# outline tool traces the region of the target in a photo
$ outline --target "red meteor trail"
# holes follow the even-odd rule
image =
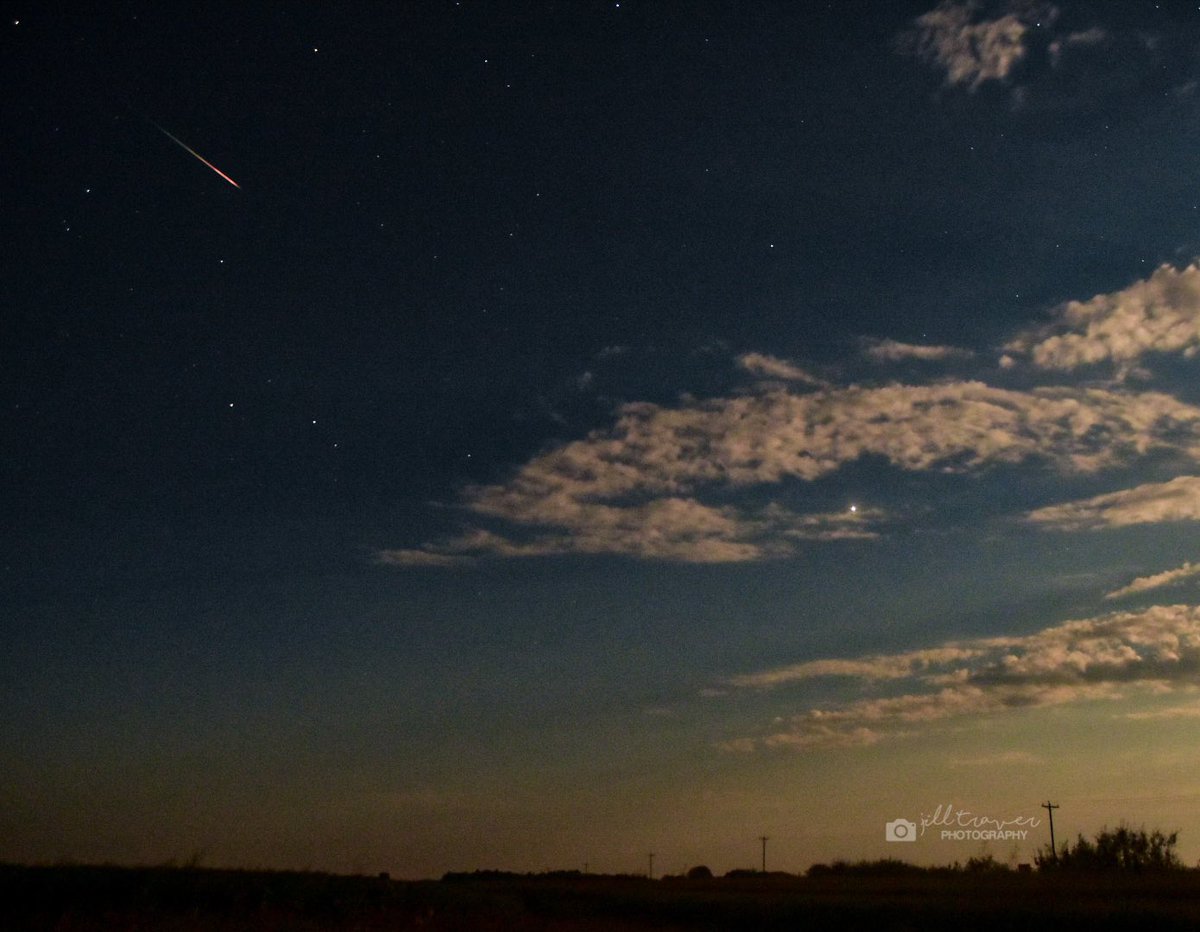
[[[161,126],[153,121],[150,121],[157,129],[177,144],[236,188],[240,190],[240,186],[230,177],[218,168]]]

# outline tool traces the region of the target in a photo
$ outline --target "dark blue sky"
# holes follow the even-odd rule
[[[1200,348],[1199,15],[1184,4],[693,4],[690,8],[624,2],[236,8],[118,5],[96,14],[17,8],[0,28],[6,184],[0,308],[0,740],[5,781],[0,859],[156,861],[203,851],[216,863],[393,870],[412,877],[475,867],[636,869],[650,845],[669,861],[738,867],[765,831],[788,866],[884,852],[879,823],[946,800],[1017,813],[1054,792],[1082,831],[1125,817],[1200,827],[1200,788],[1174,780],[1200,632],[1193,595],[1200,411],[1193,355]],[[1150,762],[1138,804],[1111,802],[1128,783],[1119,754],[1090,761],[1097,732],[1116,728]],[[930,842],[915,857],[942,862],[976,853]],[[236,189],[164,135],[168,133],[235,180]]]

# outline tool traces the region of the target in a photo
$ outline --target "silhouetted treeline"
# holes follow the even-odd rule
[[[1048,846],[1037,853],[1036,860],[1040,870],[1091,872],[1121,871],[1134,873],[1157,872],[1182,869],[1183,865],[1174,850],[1177,843],[1178,831],[1167,834],[1157,829],[1148,833],[1144,828],[1135,830],[1123,824],[1114,829],[1103,828],[1090,841],[1079,835],[1075,843],[1065,842],[1056,853]]]
[[[588,873],[575,869],[561,869],[538,872],[515,872],[493,869],[479,869],[469,872],[446,872],[441,879],[444,883],[460,883],[476,881],[504,881],[545,879],[552,880],[634,880],[643,881],[647,879],[644,875],[626,874],[609,875],[596,873]]]
[[[921,866],[893,858],[852,862],[841,860],[828,864],[820,863],[812,865],[807,872],[807,877],[844,876],[883,877],[913,875],[970,874],[1005,872],[1012,870],[1008,864],[998,861],[991,855],[970,858],[964,863],[958,862],[941,866]]]
[[[383,877],[191,868],[35,867],[0,865],[0,928],[36,932],[277,932],[459,932],[580,932],[584,930],[736,932],[792,932],[796,929],[948,932],[1065,932],[1076,928],[1095,932],[1193,932],[1200,927],[1200,871],[1120,872],[1098,883],[1093,874],[1069,871],[1026,875],[1000,867],[986,857],[946,868],[921,868],[892,859],[815,866],[809,877],[744,870],[718,877],[609,876],[569,870],[528,874],[494,871],[452,874],[442,881],[398,881]]]
[[[151,917],[155,924],[167,924],[173,916],[206,916],[214,920],[250,917],[268,917],[312,923],[332,923],[382,912],[403,911],[409,893],[404,886],[381,878],[309,872],[230,870],[189,867],[132,867],[77,865],[34,867],[0,864],[0,928],[28,929],[91,928],[96,917]],[[127,928],[112,918],[111,927]]]
[[[882,876],[891,876],[905,874],[925,873],[931,870],[896,859],[866,860],[848,862],[840,859],[829,864],[820,863],[814,864],[807,870],[807,876],[814,877],[837,875]]]

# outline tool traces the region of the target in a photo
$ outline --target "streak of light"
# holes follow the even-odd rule
[[[157,129],[182,148],[212,170],[229,183],[240,190],[240,186],[230,177],[194,150],[154,121],[150,121]]]

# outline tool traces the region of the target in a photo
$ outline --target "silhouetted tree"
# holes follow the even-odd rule
[[[710,879],[713,877],[711,869],[705,865],[699,865],[692,868],[687,871],[687,878],[691,880]]]
[[[989,873],[1009,871],[1009,866],[1002,862],[997,861],[993,855],[989,854],[970,858],[960,869],[968,873]]]
[[[1177,843],[1178,832],[1166,834],[1157,829],[1150,833],[1143,829],[1135,830],[1123,824],[1114,829],[1104,828],[1089,841],[1080,834],[1075,843],[1064,842],[1056,856],[1048,846],[1038,852],[1035,858],[1039,870],[1098,871],[1121,871],[1138,872],[1161,871],[1181,868],[1182,864],[1174,850]]]
[[[924,873],[936,869],[925,868],[894,858],[888,858],[869,861],[847,862],[839,859],[831,864],[813,864],[806,873],[813,877],[833,875],[888,876]]]

